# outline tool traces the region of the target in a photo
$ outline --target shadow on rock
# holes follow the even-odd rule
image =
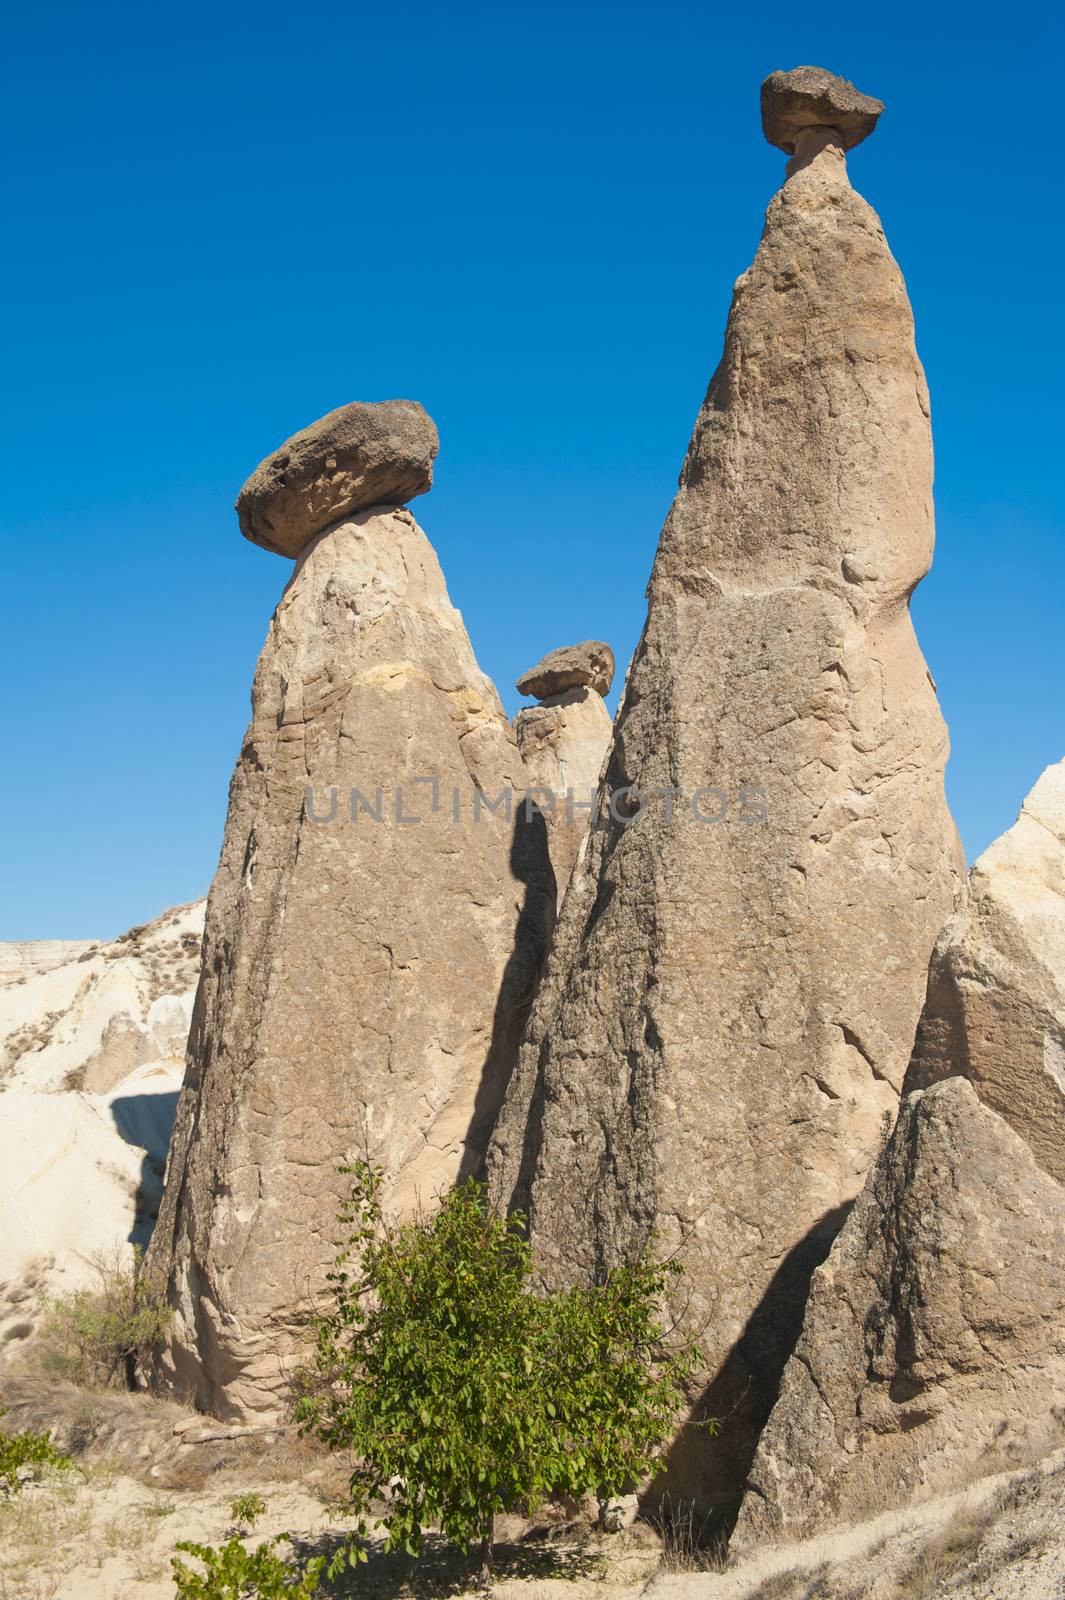
[[[117,1132],[128,1143],[144,1151],[135,1199],[135,1215],[127,1238],[130,1243],[145,1248],[153,1230],[161,1202],[166,1161],[179,1095],[177,1090],[160,1093],[136,1094],[116,1097],[111,1103],[111,1112]]]
[[[731,1535],[758,1440],[778,1396],[783,1372],[801,1333],[812,1274],[825,1259],[852,1205],[848,1202],[827,1212],[784,1258],[734,1346],[713,1380],[700,1392],[667,1455],[667,1465],[645,1494],[642,1507],[654,1522],[674,1519],[679,1508],[701,1528],[701,1542],[714,1543]],[[715,1419],[719,1429],[713,1434],[703,1424]]]
[[[554,926],[556,887],[549,854],[545,817],[533,807],[527,816],[525,802],[520,803],[515,818],[509,861],[514,876],[526,887],[515,931],[513,948],[504,969],[494,1013],[492,1035],[465,1140],[459,1180],[482,1177],[487,1146],[512,1075],[525,1026],[538,987]]]

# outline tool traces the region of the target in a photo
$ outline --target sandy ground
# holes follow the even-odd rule
[[[58,1444],[75,1452],[77,1468],[27,1485],[18,1496],[0,1500],[0,1600],[171,1600],[170,1558],[179,1539],[219,1544],[231,1531],[231,1503],[237,1494],[256,1491],[268,1504],[256,1538],[291,1532],[302,1554],[330,1553],[347,1526],[336,1510],[344,1483],[344,1465],[288,1432],[232,1434],[170,1403],[127,1394],[95,1394],[33,1381],[6,1393],[5,1428],[41,1427],[51,1415]],[[511,1518],[500,1523],[497,1589],[500,1600],[816,1600],[1065,1600],[1065,1454],[1063,1449],[1039,1466],[982,1480],[964,1492],[800,1544],[768,1548],[732,1568],[718,1552],[693,1549],[684,1538],[664,1540],[644,1523],[613,1536],[559,1516],[533,1525]],[[420,1564],[373,1549],[369,1563],[326,1593],[378,1600],[406,1594],[431,1600],[473,1594],[471,1562],[432,1539]]]

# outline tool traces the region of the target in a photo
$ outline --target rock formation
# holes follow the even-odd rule
[[[793,156],[811,130],[831,134],[833,142],[845,151],[853,148],[873,132],[884,107],[882,102],[857,91],[853,84],[817,67],[799,67],[787,72],[774,72],[763,81],[761,92],[762,127],[767,141]]]
[[[28,978],[54,969],[77,959],[86,952],[99,944],[97,940],[33,940],[29,941],[0,941],[0,987],[21,982]]]
[[[46,951],[29,957],[23,971],[0,987],[0,1086],[39,1093],[78,1091],[107,1095],[135,1069],[151,1064],[180,1064],[184,1058],[199,967],[204,901],[171,909],[111,941],[55,941],[41,941]],[[69,946],[69,954],[56,960],[52,957]]]
[[[36,949],[23,947],[23,971],[0,987],[0,1364],[17,1357],[34,1328],[39,1293],[65,1292],[94,1282],[93,1260],[127,1256],[131,1242],[146,1245],[162,1196],[164,1166],[180,1083],[199,964],[204,902],[173,909],[111,941],[41,941]],[[3,1309],[13,1299],[18,1312],[7,1322]]]
[[[794,134],[792,174],[770,204],[756,260],[737,282],[721,361],[699,415],[649,584],[647,617],[617,720],[601,805],[573,880],[489,1159],[494,1195],[529,1209],[532,1241],[550,1283],[588,1279],[657,1233],[657,1249],[678,1252],[693,1295],[685,1322],[699,1333],[706,1367],[692,1410],[722,1420],[718,1438],[683,1428],[663,1486],[711,1505],[736,1497],[800,1322],[809,1274],[824,1257],[896,1114],[935,938],[952,907],[962,860],[942,789],[948,737],[909,618],[908,599],[930,564],[933,542],[929,405],[904,285],[875,214],[850,186],[842,147],[857,135],[821,123],[824,79],[811,96],[801,72],[770,80],[767,117],[806,94],[812,122]]]
[[[574,645],[561,647],[551,652],[517,680],[516,687],[519,693],[544,701],[568,690],[585,687],[593,688],[601,697],[607,695],[612,684],[615,667],[614,655],[609,645],[601,641],[590,640]]]
[[[1009,1125],[981,1103],[965,1079],[951,1078],[905,1099],[895,1131],[824,1265],[814,1273],[802,1336],[785,1372],[781,1394],[757,1450],[732,1545],[738,1553],[769,1538],[799,1539],[829,1526],[932,1497],[983,1475],[1038,1458],[1065,1440],[1065,1190],[1044,1172]]]
[[[937,941],[931,961],[926,1002],[918,1031],[906,1088],[918,1089],[958,1072],[971,1079],[984,1103],[1009,1121],[1048,1173],[1065,1183],[1065,761],[1046,770],[1025,801],[1018,821],[980,857],[971,871],[966,898]]]
[[[556,905],[560,908],[576,861],[586,837],[613,723],[602,699],[609,692],[614,672],[614,653],[602,641],[589,641],[553,651],[517,681],[518,692],[535,696],[541,704],[520,709],[513,724],[530,788],[546,820],[550,858],[556,886]]]
[[[420,405],[401,400],[374,404],[357,402],[341,407],[290,438],[258,467],[242,488],[236,506],[241,531],[254,543],[296,560],[312,537],[336,522],[370,505],[397,505],[429,490],[438,446],[436,427]]]
[[[480,671],[430,544],[408,510],[363,499],[409,483],[406,444],[395,470],[382,458],[361,490],[360,440],[380,438],[374,408],[347,408],[290,441],[256,471],[237,503],[279,545],[296,548],[289,462],[314,492],[298,563],[274,615],[255,675],[251,723],[234,774],[221,857],[208,902],[202,975],[162,1209],[148,1266],[167,1275],[175,1329],[159,1369],[163,1381],[223,1415],[271,1409],[331,1257],[342,1161],[366,1154],[386,1170],[390,1208],[402,1215],[480,1164],[537,977],[545,908],[541,822],[524,827],[510,797],[524,782],[514,737],[493,686]],[[429,462],[436,430],[420,408],[397,402],[381,411],[386,438],[398,404]],[[358,414],[351,459],[336,449],[337,419]],[[336,498],[331,474],[346,462],[343,494]]]

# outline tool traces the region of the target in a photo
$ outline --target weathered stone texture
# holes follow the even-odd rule
[[[222,1415],[275,1409],[333,1250],[340,1162],[365,1153],[386,1169],[388,1207],[404,1215],[480,1163],[532,993],[544,936],[543,862],[522,826],[478,804],[524,782],[515,741],[493,686],[479,670],[431,547],[408,510],[364,511],[325,530],[307,547],[277,609],[255,675],[252,719],[234,775],[221,858],[209,899],[202,973],[164,1200],[148,1266],[167,1275],[176,1322],[159,1370],[164,1382]],[[382,815],[377,822],[359,801],[352,821],[352,786]]]
[[[590,640],[571,646],[564,646],[552,651],[517,680],[516,687],[519,693],[545,699],[576,687],[588,686],[603,696],[609,693],[615,670],[614,654],[609,645],[602,641]]]
[[[959,1072],[970,1079],[984,1102],[1010,1122],[1048,1173],[1065,1182],[1065,761],[1046,770],[1025,801],[1018,822],[984,852],[972,869],[965,901],[943,930],[932,956],[925,1008],[919,1026],[906,1088],[918,1089]]]
[[[514,726],[532,798],[541,806],[545,819],[551,864],[555,878],[557,907],[561,907],[574,865],[586,841],[598,785],[613,725],[601,694],[594,688],[574,687],[552,696],[540,704],[520,710],[515,719]]]
[[[398,400],[378,403],[354,402],[339,408],[291,437],[260,464],[243,486],[236,504],[240,528],[248,539],[282,555],[296,559],[312,537],[331,524],[371,506],[401,504],[431,488],[433,463],[438,449],[438,433],[432,420],[417,402]]]
[[[531,1210],[531,1236],[549,1282],[584,1280],[658,1233],[660,1250],[678,1249],[693,1294],[687,1324],[701,1331],[705,1384],[692,1403],[723,1420],[717,1440],[685,1429],[664,1486],[712,1503],[736,1496],[798,1328],[809,1274],[824,1256],[896,1113],[936,936],[952,908],[962,859],[943,793],[947,735],[909,617],[908,598],[930,564],[933,542],[929,406],[904,285],[873,210],[852,190],[838,145],[815,154],[773,198],[755,263],[737,282],[722,360],[699,416],[650,581],[647,623],[632,665],[605,776],[617,817],[603,804],[571,884],[543,984],[489,1156],[494,1194]],[[651,798],[640,819],[627,823],[629,785]]]
[[[1037,1165],[1026,1145],[998,1115],[980,1104],[970,1083],[955,1077],[906,1098],[895,1131],[826,1261],[813,1278],[802,1336],[784,1374],[781,1393],[757,1450],[731,1549],[737,1553],[771,1538],[792,1540],[960,1487],[977,1477],[1038,1458],[1065,1438],[1065,1190]]]
[[[837,132],[842,149],[850,150],[873,132],[884,107],[882,102],[857,91],[853,84],[820,68],[807,66],[770,74],[763,82],[761,90],[762,124],[766,140],[790,154],[794,153],[800,137],[805,131],[817,127],[831,127]]]

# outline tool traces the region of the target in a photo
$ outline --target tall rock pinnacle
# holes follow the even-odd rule
[[[734,1501],[799,1327],[810,1273],[824,1256],[896,1113],[935,938],[952,908],[963,862],[942,789],[948,738],[909,616],[909,597],[928,569],[934,545],[929,405],[904,284],[875,214],[849,184],[844,151],[871,130],[881,105],[814,68],[769,78],[763,101],[768,136],[794,153],[789,177],[770,204],[756,259],[736,283],[722,359],[699,415],[650,579],[647,618],[618,715],[600,809],[575,874],[489,1157],[494,1195],[529,1209],[532,1241],[549,1282],[586,1280],[657,1235],[656,1250],[677,1251],[693,1292],[686,1319],[706,1358],[692,1413],[721,1419],[718,1438],[682,1428],[664,1486],[710,1505]]]
[[[409,511],[381,500],[427,486],[437,432],[420,406],[346,407],[288,442],[254,473],[239,502],[244,531],[300,558],[274,615],[254,679],[251,723],[234,773],[221,857],[208,903],[201,978],[163,1205],[147,1265],[167,1279],[175,1324],[159,1369],[163,1382],[222,1415],[274,1409],[332,1251],[342,1161],[366,1154],[386,1170],[390,1208],[405,1214],[480,1164],[524,1022],[546,933],[546,859],[541,818],[539,854],[517,818],[483,803],[525,786],[515,740],[492,683],[480,672],[432,548]]]

